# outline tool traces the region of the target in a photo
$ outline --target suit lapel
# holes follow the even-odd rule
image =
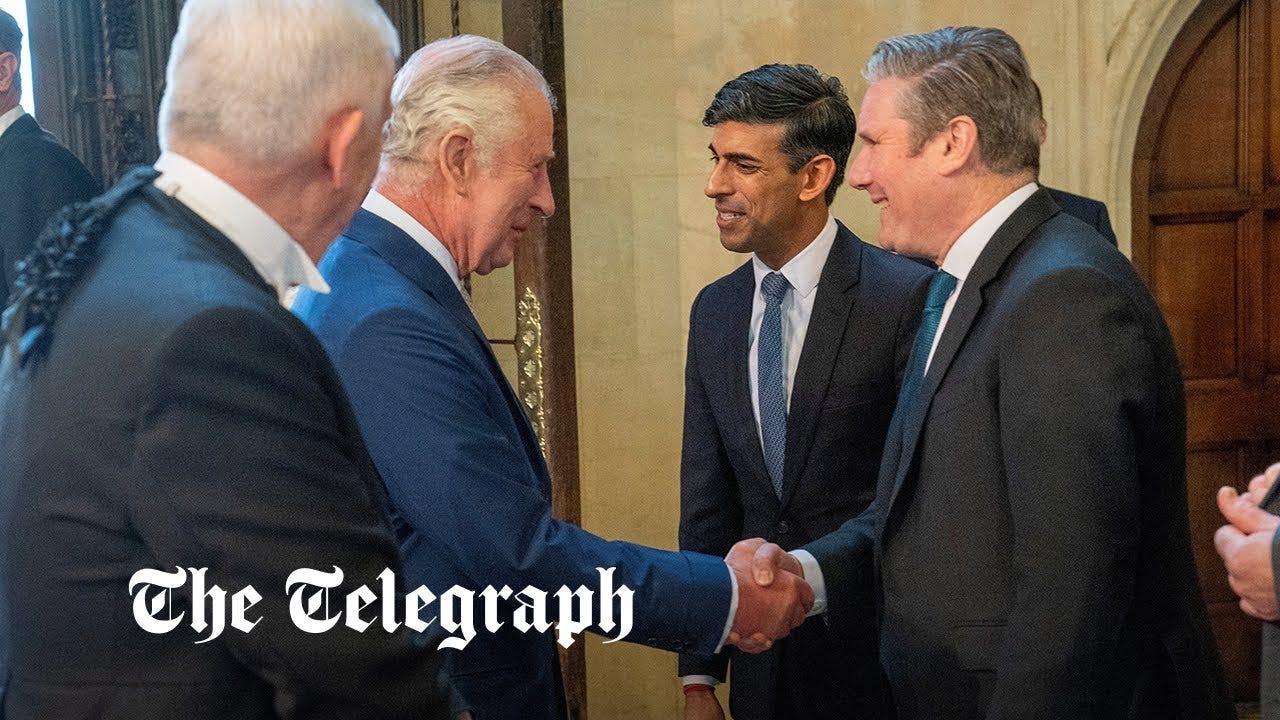
[[[397,226],[361,208],[343,234],[367,246],[383,258],[395,269],[438,302],[451,316],[471,334],[493,380],[499,388],[511,412],[512,420],[523,443],[531,464],[540,481],[542,494],[550,500],[550,480],[536,435],[519,399],[507,380],[487,338],[453,280],[438,262],[411,237]]]
[[[770,496],[775,495],[764,462],[759,430],[755,418],[750,390],[748,358],[750,350],[750,328],[755,289],[755,280],[752,262],[747,262],[730,276],[732,285],[729,290],[731,301],[722,313],[717,313],[715,323],[709,330],[718,347],[714,356],[727,376],[729,405],[734,419],[735,451],[744,453],[756,480],[767,488]]]
[[[453,280],[433,257],[405,232],[390,222],[362,208],[356,214],[344,234],[374,250],[399,272],[432,297],[461,325],[466,328],[485,348],[489,347],[488,340]]]
[[[793,385],[788,411],[782,497],[783,507],[789,502],[803,473],[839,351],[843,343],[845,328],[857,294],[854,290],[859,280],[862,249],[860,240],[839,223],[837,234],[821,274]]]
[[[985,287],[998,276],[1015,250],[1034,230],[1059,211],[1048,194],[1041,188],[1024,202],[996,231],[971,268],[940,337],[934,355],[915,401],[910,408],[896,408],[895,423],[902,423],[901,443],[888,510],[892,510],[914,465],[917,446],[932,399],[965,341],[983,306]]]

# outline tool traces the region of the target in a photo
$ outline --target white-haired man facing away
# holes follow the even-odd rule
[[[327,295],[303,289],[294,307],[333,357],[402,526],[400,536],[409,586],[596,587],[599,568],[614,568],[613,582],[634,590],[634,623],[627,640],[667,649],[710,655],[732,634],[779,637],[803,620],[812,592],[791,575],[763,594],[740,567],[728,568],[722,557],[666,552],[624,542],[610,542],[550,516],[550,479],[536,436],[467,304],[462,278],[509,264],[524,230],[555,209],[546,168],[553,155],[551,93],[541,75],[520,55],[491,40],[467,36],[434,42],[414,54],[396,78],[380,176],[362,208],[319,266],[333,289]],[[519,602],[514,598],[503,608],[497,633],[483,633],[445,663],[459,711],[470,710],[478,719],[559,720],[565,713],[554,642],[551,635],[519,632],[510,615]]]
[[[326,289],[313,263],[355,211],[375,173],[399,40],[374,0],[187,0],[173,45],[160,117],[163,156],[88,205],[65,211],[60,233],[43,236],[20,270],[17,299],[5,315],[0,417],[0,687],[6,720],[37,718],[443,718],[436,661],[403,630],[387,632],[380,623],[360,633],[341,622],[325,633],[304,632],[292,616],[286,580],[296,568],[342,569],[343,579],[319,610],[298,602],[318,620],[338,615],[346,593],[400,567],[379,483],[336,375],[317,341],[280,303],[295,285]],[[157,572],[176,578],[170,591]]]

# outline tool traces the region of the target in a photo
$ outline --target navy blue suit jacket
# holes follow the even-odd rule
[[[437,593],[455,584],[477,590],[505,584],[518,591],[528,584],[552,593],[561,586],[598,588],[600,568],[617,567],[613,579],[635,591],[634,627],[627,640],[676,651],[713,652],[722,636],[732,594],[728,570],[718,556],[660,551],[628,543],[607,541],[551,516],[549,476],[535,435],[484,336],[455,284],[436,260],[402,230],[362,209],[319,266],[332,290],[326,296],[303,291],[293,309],[317,333],[345,382],[370,451],[394,504],[409,586],[424,584]],[[477,718],[563,718],[564,710],[552,636],[515,632],[508,621],[498,634],[481,633],[464,649],[446,661],[456,693]]]
[[[866,244],[841,224],[822,271],[789,402],[782,498],[776,496],[765,467],[751,399],[748,361],[755,278],[751,261],[706,287],[694,302],[690,318],[682,463],[681,548],[722,555],[741,538],[762,537],[790,550],[829,533],[866,508],[874,497],[882,447],[897,397],[899,379],[913,342],[930,273],[923,265]],[[681,674],[710,674],[723,680],[730,654],[733,662],[732,714],[739,720],[759,720],[783,717],[872,719],[883,716],[881,675],[877,660],[874,606],[868,603],[861,616],[844,614],[835,626],[813,617],[766,653],[751,655],[735,651],[709,659],[682,656]]]

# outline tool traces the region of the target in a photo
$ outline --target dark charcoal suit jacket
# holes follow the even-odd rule
[[[1189,543],[1185,483],[1185,415],[1182,382],[1169,333],[1153,299],[1125,258],[1082,222],[1058,211],[1046,192],[1036,192],[997,230],[965,281],[940,339],[917,402],[898,407],[887,441],[876,500],[868,511],[809,547],[823,570],[832,615],[858,610],[866,588],[876,588],[881,610],[881,657],[901,719],[925,718],[1183,718],[1187,720],[1233,717],[1201,601]]]
[[[741,538],[762,537],[791,549],[822,536],[863,510],[873,498],[884,438],[895,403],[899,380],[919,322],[929,271],[917,263],[866,244],[841,225],[820,278],[789,404],[782,499],[775,494],[766,470],[749,392],[748,363],[750,324],[755,283],[750,261],[704,289],[693,304],[689,333],[682,470],[680,547],[722,555]],[[680,674],[709,674],[722,678],[731,655],[733,678],[731,705],[734,718],[876,718],[883,712],[883,685],[876,657],[874,607],[868,604],[861,616],[843,616],[829,626],[822,618],[813,617],[772,650],[757,656],[730,650],[713,659],[682,655]]]
[[[80,161],[29,115],[23,115],[0,136],[0,265],[4,288],[0,292],[0,303],[4,301],[16,276],[14,267],[27,253],[47,221],[59,208],[70,203],[86,200],[98,193],[98,185]]]
[[[124,202],[101,243],[100,257],[72,293],[55,323],[47,356],[20,367],[7,346],[0,381],[0,610],[4,610],[0,671],[7,684],[3,707],[6,720],[92,718],[446,718],[436,685],[437,661],[404,631],[387,635],[377,623],[362,634],[339,625],[323,634],[307,634],[291,623],[284,581],[295,568],[342,569],[345,579],[329,598],[329,614],[340,612],[347,593],[363,583],[376,590],[382,569],[402,572],[384,509],[384,492],[366,453],[342,387],[319,342],[280,303],[236,246],[189,210],[147,184]],[[149,635],[134,620],[129,578],[140,568],[206,567],[209,581],[232,593],[251,584],[263,597],[248,613],[262,619],[247,633],[229,627],[216,640],[196,645],[202,635],[191,630],[190,586],[172,593],[173,613],[187,612],[177,631]]]

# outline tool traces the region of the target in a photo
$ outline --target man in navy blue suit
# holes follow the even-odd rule
[[[811,602],[811,590],[794,575],[766,593],[749,578],[749,562],[692,553],[674,553],[602,539],[550,516],[550,480],[534,433],[471,311],[462,278],[475,271],[482,274],[512,262],[515,245],[528,226],[555,211],[546,165],[553,155],[551,93],[543,78],[525,59],[494,41],[464,36],[433,43],[414,54],[396,78],[379,177],[360,211],[320,264],[331,292],[302,291],[293,309],[320,337],[348,391],[371,454],[391,497],[409,585],[556,589],[599,585],[598,568],[615,568],[614,581],[634,589],[634,627],[627,639],[665,649],[711,655],[732,637],[765,644],[800,623]],[[482,718],[564,718],[564,704],[555,648],[550,635],[519,633],[508,620],[496,633],[482,633],[445,661],[456,694],[454,711]]]
[[[840,80],[806,65],[771,64],[746,72],[720,88],[703,118],[710,128],[713,163],[704,193],[714,201],[722,246],[751,256],[748,262],[703,289],[692,306],[689,334],[681,479],[680,548],[722,555],[739,539],[760,536],[790,550],[827,534],[866,508],[874,496],[882,448],[896,400],[898,383],[918,325],[929,271],[921,264],[864,243],[829,213],[854,141],[857,123]],[[709,659],[688,654],[681,657],[688,720],[724,718],[714,689],[732,664],[731,710],[736,720],[883,718],[884,696],[876,646],[875,607],[868,592],[862,613],[834,626],[815,616],[765,654],[726,652]],[[769,301],[768,289],[779,277],[785,280],[776,304]]]

